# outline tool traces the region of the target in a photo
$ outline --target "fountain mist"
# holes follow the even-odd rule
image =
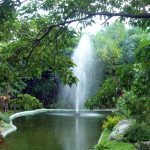
[[[73,69],[74,74],[79,80],[78,84],[77,85],[73,85],[71,88],[68,86],[64,86],[62,89],[61,94],[64,100],[68,100],[74,102],[76,112],[78,115],[79,109],[79,108],[83,108],[83,105],[85,101],[89,96],[92,88],[94,86],[95,72],[94,56],[92,48],[92,46],[90,38],[88,34],[84,34],[81,38],[79,43],[72,56],[72,58],[74,62],[77,66]]]

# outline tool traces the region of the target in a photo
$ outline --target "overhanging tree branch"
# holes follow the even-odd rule
[[[27,62],[28,62],[29,57],[30,57],[34,50],[47,35],[49,35],[49,34],[53,29],[58,27],[62,27],[66,25],[68,25],[74,22],[81,22],[88,19],[92,18],[96,16],[107,16],[108,18],[104,23],[108,21],[110,18],[115,17],[129,18],[134,19],[150,19],[150,13],[138,14],[133,14],[121,13],[123,12],[118,13],[112,12],[114,13],[106,12],[97,12],[93,13],[89,12],[85,12],[85,16],[82,17],[69,20],[68,21],[68,17],[74,13],[76,12],[74,11],[70,13],[64,20],[64,21],[54,24],[53,24],[42,30],[37,34],[37,38],[33,41],[34,45],[32,49],[27,57]],[[40,36],[43,31],[43,35],[39,37],[39,34]],[[26,64],[27,67],[27,63]],[[79,12],[80,14],[80,11]],[[59,37],[59,34],[58,35]]]
[[[146,19],[150,19],[150,13],[140,14],[132,14],[120,13],[116,13],[102,12],[92,13],[88,12],[88,14],[81,18],[74,19],[70,20],[66,21],[68,20],[65,20],[62,22],[55,24],[51,25],[48,27],[46,32],[39,38],[38,39],[39,41],[43,39],[48,33],[49,35],[49,33],[53,28],[65,25],[65,24],[69,24],[73,22],[79,22],[93,17],[98,16],[108,16],[109,18],[119,16],[117,17],[131,18],[136,19],[140,19],[144,18]]]

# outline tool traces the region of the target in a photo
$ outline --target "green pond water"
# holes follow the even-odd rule
[[[92,146],[98,142],[101,132],[102,121],[103,121],[106,116],[106,113],[83,113],[79,116],[74,116],[73,114],[69,113],[43,113],[37,115],[21,117],[16,119],[14,119],[13,124],[17,126],[17,131],[10,134],[5,138],[5,143],[2,145],[0,145],[0,150],[87,150],[92,147]]]

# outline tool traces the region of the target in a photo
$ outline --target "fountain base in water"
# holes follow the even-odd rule
[[[80,116],[79,111],[78,113],[76,112],[75,111],[74,116]]]

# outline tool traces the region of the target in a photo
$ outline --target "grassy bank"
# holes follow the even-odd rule
[[[12,111],[6,112],[7,113],[0,111],[0,132],[1,132],[10,127],[10,123],[9,125],[10,121],[10,116],[14,113]]]
[[[109,148],[111,150],[135,150],[134,145],[132,143],[128,143],[117,141],[108,140],[109,136],[111,132],[112,131],[106,130],[104,130],[102,134],[101,139],[99,142],[100,145],[104,145],[104,146]]]

